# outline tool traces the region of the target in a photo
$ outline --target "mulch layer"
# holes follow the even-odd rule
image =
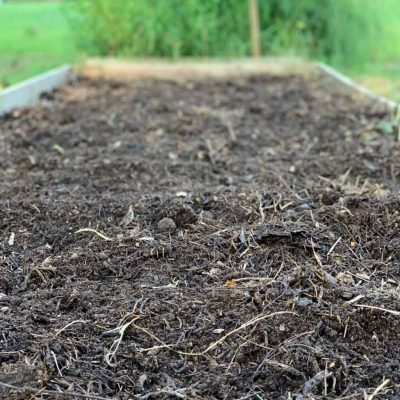
[[[47,97],[36,107],[14,112],[0,119],[0,399],[337,399],[400,399],[400,145],[382,122],[390,117],[382,110],[325,89],[319,78],[255,76],[216,80],[123,82],[80,78]]]

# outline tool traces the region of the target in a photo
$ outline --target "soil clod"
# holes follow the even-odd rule
[[[177,228],[177,227],[173,219],[167,217],[160,220],[157,225],[158,229],[162,232],[175,232]]]

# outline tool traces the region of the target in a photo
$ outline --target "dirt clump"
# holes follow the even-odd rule
[[[166,217],[160,220],[157,225],[158,229],[163,232],[172,232],[176,231],[177,227],[173,219]]]

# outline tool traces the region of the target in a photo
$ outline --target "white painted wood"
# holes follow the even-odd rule
[[[30,106],[34,105],[39,101],[40,97],[43,93],[50,92],[69,80],[73,74],[73,70],[70,65],[66,65],[59,68],[49,71],[10,87],[0,92],[0,115],[10,112],[17,108]],[[323,63],[317,63],[316,66],[329,78],[351,91],[359,93],[374,101],[386,105],[389,109],[394,110],[400,109],[400,104],[386,98],[378,95],[363,86],[358,84],[348,77],[331,67]]]
[[[394,101],[390,100],[385,97],[378,95],[365,87],[356,83],[352,79],[341,73],[332,67],[326,64],[322,63],[317,63],[317,67],[324,73],[338,83],[344,85],[352,91],[358,92],[370,99],[379,103],[385,104],[389,109],[394,110],[399,109],[400,105]]]
[[[0,115],[10,112],[17,108],[35,105],[39,100],[41,95],[44,93],[50,92],[70,79],[72,75],[72,68],[69,64],[61,67],[54,69],[12,86],[0,92]]]

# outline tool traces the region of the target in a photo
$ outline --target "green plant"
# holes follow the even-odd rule
[[[240,57],[250,55],[247,0],[67,0],[67,12],[80,46],[90,53],[98,55],[174,57],[195,56]],[[400,13],[400,0],[259,0],[263,54],[292,54],[308,56],[325,60],[337,65],[365,68],[368,63],[398,59],[400,52],[400,25],[397,20]]]
[[[183,56],[245,56],[248,52],[249,46],[247,42],[248,28],[248,22],[246,17],[247,7],[246,2],[234,0],[210,0],[206,1],[192,0],[129,0],[69,0],[66,8],[69,19],[74,28],[78,44],[91,54],[106,55],[178,57]]]

